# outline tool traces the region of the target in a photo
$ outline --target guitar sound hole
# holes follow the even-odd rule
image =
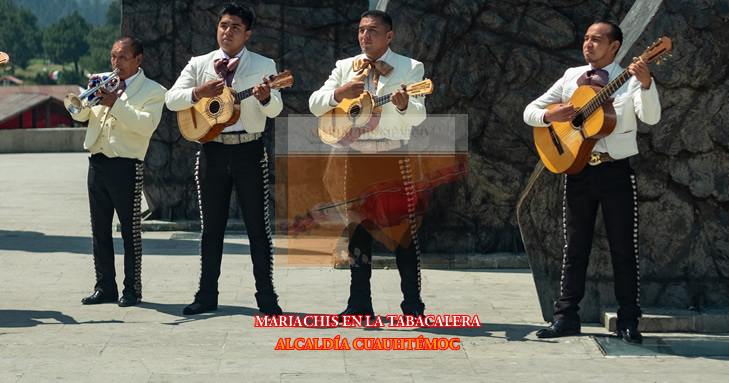
[[[220,104],[218,101],[214,101],[210,103],[209,108],[210,112],[214,114],[218,113],[220,109]]]
[[[352,118],[357,118],[361,112],[360,106],[356,105],[350,109],[350,114]]]
[[[578,129],[583,125],[584,121],[584,119],[582,115],[579,115],[575,117],[575,118],[572,122],[573,128]]]

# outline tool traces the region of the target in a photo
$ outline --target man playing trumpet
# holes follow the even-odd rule
[[[123,37],[115,42],[111,51],[111,63],[120,84],[112,91],[102,86],[94,94],[101,97],[98,104],[74,109],[70,115],[77,121],[89,121],[84,145],[91,153],[89,160],[88,185],[96,282],[93,294],[82,299],[82,304],[96,304],[117,301],[118,291],[115,279],[114,254],[112,235],[112,221],[115,210],[120,221],[124,248],[124,285],[122,297],[117,302],[122,307],[135,305],[141,301],[141,199],[143,176],[143,163],[150,139],[161,118],[166,89],[156,82],[146,78],[140,66],[143,56],[143,44],[138,38]]]

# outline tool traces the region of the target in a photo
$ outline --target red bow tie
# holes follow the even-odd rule
[[[234,75],[240,59],[237,57],[229,59],[221,58],[223,59],[215,59],[214,64],[215,72],[226,80],[226,85],[231,86]]]

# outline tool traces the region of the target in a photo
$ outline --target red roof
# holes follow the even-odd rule
[[[11,75],[7,75],[0,77],[0,82],[4,82],[2,81],[8,80],[18,85],[23,83],[23,81]]]
[[[68,93],[73,93],[77,95],[83,92],[84,89],[76,85],[27,85],[25,86],[0,86],[0,100],[1,100],[15,94],[25,93],[42,94],[47,95],[62,102]]]

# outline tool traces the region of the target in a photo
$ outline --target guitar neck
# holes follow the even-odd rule
[[[239,102],[251,96],[253,91],[254,87],[252,87],[250,88],[245,90],[237,93],[234,97],[235,99],[235,101]]]
[[[392,94],[392,93],[386,95],[375,97],[374,102],[374,106],[375,108],[383,105],[389,102],[390,102],[390,98]]]
[[[616,92],[621,87],[632,77],[627,68],[613,80],[604,87],[588,102],[579,110],[584,114],[585,118],[586,117],[592,114],[596,110]]]
[[[407,94],[411,97],[420,97],[432,93],[432,84],[431,80],[427,79],[426,80],[413,84],[404,89]],[[383,105],[389,102],[391,97],[394,92],[385,95],[379,96],[373,98],[375,108]]]

